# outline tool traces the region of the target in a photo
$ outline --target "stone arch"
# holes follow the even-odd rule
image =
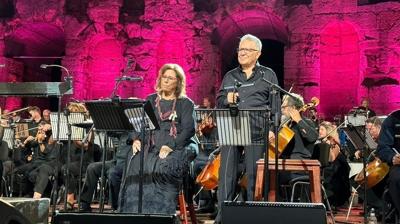
[[[5,80],[14,82],[31,81],[38,81],[42,82],[49,81],[61,81],[61,69],[40,69],[40,64],[59,64],[65,53],[66,40],[64,30],[55,24],[43,22],[34,22],[32,23],[26,23],[18,25],[15,30],[4,38],[4,57],[8,58],[4,76]],[[57,99],[53,98],[26,98],[22,99],[17,97],[8,97],[6,101],[6,106],[11,108],[20,107],[24,104],[29,105],[37,105],[44,108],[57,109]]]
[[[231,64],[234,59],[235,61],[236,54],[235,50],[237,47],[240,37],[248,33],[252,34],[263,40],[270,40],[275,41],[282,45],[281,52],[282,50],[282,62],[281,74],[283,77],[283,45],[287,44],[289,40],[289,37],[287,25],[283,22],[282,18],[275,13],[270,7],[263,5],[260,6],[252,3],[238,3],[232,10],[224,12],[229,15],[223,17],[226,18],[220,22],[215,30],[212,41],[218,44],[223,55],[222,60],[222,65]],[[284,79],[278,75],[278,79]]]
[[[358,105],[358,95],[360,78],[359,75],[360,59],[359,44],[359,36],[356,30],[352,24],[348,22],[338,21],[327,24],[321,33],[320,40],[320,92],[321,104],[320,108],[327,118],[330,118],[338,114],[345,114],[354,106]]]
[[[90,46],[88,55],[89,57],[87,67],[86,69],[87,73],[87,77],[85,81],[87,87],[91,87],[87,89],[86,88],[87,94],[86,98],[91,99],[107,98],[110,97],[114,87],[115,80],[120,74],[124,66],[124,59],[122,55],[123,49],[120,43],[116,40],[109,37],[95,37]]]

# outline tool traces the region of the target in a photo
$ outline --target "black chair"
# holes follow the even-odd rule
[[[324,168],[328,166],[329,166],[329,158],[331,147],[329,144],[324,143],[320,143],[315,145],[313,152],[312,159],[316,159],[320,162],[321,166],[321,187],[326,206],[331,216],[333,224],[335,224],[335,221],[332,209],[326,193],[326,191],[324,187]],[[305,175],[292,179],[289,184],[292,186],[291,198],[291,202],[295,201],[294,200],[294,196],[296,191],[296,187],[299,186],[304,185],[309,187],[310,183],[309,175]],[[303,189],[301,189],[302,193]]]
[[[388,188],[386,188],[382,196],[384,203],[382,214],[383,214],[382,223],[383,224],[390,223],[394,223],[392,222],[393,220],[395,224],[400,224],[400,219],[399,214],[397,210],[394,206],[392,202],[392,199]],[[391,220],[389,223],[388,220]]]

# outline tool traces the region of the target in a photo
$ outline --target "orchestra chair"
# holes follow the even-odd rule
[[[325,143],[320,143],[315,145],[313,152],[312,159],[316,159],[319,161],[321,169],[321,178],[320,187],[322,191],[324,200],[328,210],[330,213],[332,220],[333,223],[335,223],[333,212],[331,208],[330,203],[327,196],[326,191],[324,187],[324,168],[328,166],[329,166],[330,145]],[[296,187],[304,185],[306,186],[310,186],[310,176],[308,175],[304,175],[295,178],[290,181],[290,185],[292,186],[291,198],[291,202],[294,202],[294,198],[296,190]],[[302,188],[300,192],[301,194],[302,190]]]
[[[384,202],[382,214],[383,214],[382,223],[383,224],[389,223],[386,221],[389,220],[394,217],[394,223],[396,224],[400,224],[400,219],[398,211],[396,209],[392,203],[392,199],[388,188],[386,188],[382,196]],[[391,221],[390,223],[392,223]]]

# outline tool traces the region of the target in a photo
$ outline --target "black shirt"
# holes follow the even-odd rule
[[[264,66],[256,65],[253,70],[253,72],[247,80],[246,74],[242,70],[240,66],[230,71],[225,75],[220,88],[217,95],[217,108],[228,108],[227,93],[234,91],[235,84],[239,83],[240,87],[236,88],[239,94],[239,100],[238,105],[239,109],[247,109],[265,107],[271,104],[271,97],[270,93],[271,89],[270,84],[265,81],[266,80],[275,84],[279,84],[278,83],[276,75],[273,70]],[[281,109],[277,107],[278,111]]]
[[[400,135],[400,110],[397,110],[389,115],[382,123],[381,129],[378,140],[377,154],[380,159],[390,165],[393,165],[392,162],[394,155],[396,154],[393,148],[400,152],[400,139],[395,137],[395,135]]]

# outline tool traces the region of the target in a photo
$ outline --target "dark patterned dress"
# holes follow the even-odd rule
[[[141,142],[145,142],[144,157],[144,173],[143,184],[142,213],[147,214],[175,214],[177,195],[182,184],[183,176],[188,166],[186,156],[185,146],[190,143],[190,138],[195,134],[194,103],[188,98],[179,98],[175,100],[166,100],[160,99],[157,94],[152,94],[147,99],[152,105],[160,126],[159,129],[146,133],[146,140]],[[123,213],[138,213],[139,188],[139,179],[140,157],[140,152],[133,156],[132,149],[128,155],[124,176],[119,196],[119,211]],[[162,145],[169,146],[173,151],[164,159],[159,159],[159,152]]]

